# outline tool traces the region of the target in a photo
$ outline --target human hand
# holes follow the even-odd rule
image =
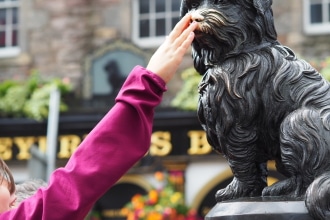
[[[161,77],[166,83],[170,81],[177,70],[182,61],[183,57],[190,46],[195,36],[193,31],[197,28],[197,23],[194,22],[190,24],[191,20],[191,15],[187,14],[179,21],[166,39],[153,55],[150,60],[147,66],[147,69],[153,72]]]

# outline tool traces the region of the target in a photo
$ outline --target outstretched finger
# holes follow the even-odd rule
[[[178,54],[179,52],[180,57],[184,57],[183,56],[186,52],[190,46],[193,40],[195,35],[194,32],[190,32],[189,34],[184,40],[179,47]]]
[[[177,46],[183,45],[181,44],[185,41],[186,41],[187,38],[191,35],[198,25],[196,22],[194,22],[190,24],[189,27],[186,28],[181,34],[181,35],[176,38],[174,44]]]
[[[169,35],[169,39],[171,40],[175,40],[177,37],[181,35],[184,30],[188,27],[189,27],[189,24],[191,20],[191,14],[186,14],[175,26],[174,28]]]

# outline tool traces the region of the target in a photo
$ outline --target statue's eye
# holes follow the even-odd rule
[[[225,0],[215,0],[214,3],[214,4],[223,3],[224,3]]]
[[[198,0],[189,0],[191,1],[187,1],[187,3],[190,7],[191,9],[194,8],[198,8],[200,6],[200,2],[202,1]]]
[[[191,3],[191,5],[192,8],[196,8],[200,5],[199,4],[198,2],[195,2]]]

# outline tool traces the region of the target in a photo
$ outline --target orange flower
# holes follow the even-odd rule
[[[130,220],[135,220],[135,214],[133,213],[128,213],[127,218],[125,219]]]
[[[150,205],[151,204],[152,205],[157,203],[158,199],[158,192],[155,190],[150,190],[148,195],[149,199],[148,201]]]
[[[134,196],[133,196],[131,200],[132,200],[132,204],[134,208],[134,209],[138,210],[143,209],[144,205],[143,199],[142,195],[138,194]]]
[[[160,181],[160,182],[164,180],[165,176],[164,178],[164,173],[159,171],[155,173],[154,176],[156,180]]]
[[[122,215],[127,216],[128,216],[128,215],[130,212],[128,208],[125,207],[121,209],[120,212]]]
[[[138,201],[142,199],[142,195],[141,194],[137,194],[133,196],[131,200],[134,202],[134,201]]]
[[[150,212],[147,218],[147,220],[162,220],[162,215],[159,213],[155,212],[151,212],[151,214]]]
[[[128,220],[136,220],[140,219],[147,220],[186,220],[186,218],[190,220],[196,220],[195,212],[185,213],[189,208],[185,206],[182,192],[178,191],[175,186],[179,183],[183,183],[183,177],[181,173],[177,172],[173,172],[169,174],[161,172],[156,172],[154,175],[155,179],[159,181],[161,186],[160,188],[150,190],[147,195],[143,195],[139,194],[133,196],[130,203],[126,205],[127,210],[122,209],[122,213],[126,214]]]

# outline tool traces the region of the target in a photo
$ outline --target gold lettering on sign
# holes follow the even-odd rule
[[[191,155],[200,155],[209,154],[212,150],[211,146],[209,145],[206,137],[206,133],[203,131],[189,131],[188,134],[189,137],[191,142],[190,147],[188,150],[188,154]]]
[[[19,160],[27,160],[31,158],[30,152],[30,148],[35,144],[37,144],[40,151],[42,152],[46,152],[47,144],[47,136],[28,136],[26,137],[0,137],[0,157],[4,160],[11,160],[14,156]],[[173,145],[171,142],[171,131],[157,131],[152,133],[151,140],[151,144],[149,152],[150,156],[166,156],[172,153]],[[187,151],[188,155],[203,155],[208,154],[212,152],[212,148],[208,143],[206,137],[206,132],[199,130],[192,130],[187,133],[187,135],[190,139],[190,145]],[[70,158],[74,151],[77,149],[81,142],[87,135],[68,134],[59,136],[58,150],[57,158],[62,159],[66,159]],[[13,156],[13,150],[17,147],[18,149],[18,154]]]
[[[1,159],[5,160],[9,160],[12,159],[12,150],[11,150],[13,143],[11,138],[0,138],[0,155]]]
[[[154,132],[151,137],[151,144],[150,151],[149,151],[151,156],[165,156],[167,155],[171,152],[172,148],[171,140],[171,136],[170,132],[166,132],[158,131],[159,132]]]
[[[39,150],[44,153],[46,153],[47,140],[46,136],[39,136],[38,138],[38,142]]]
[[[123,214],[122,210],[119,209],[115,210],[105,209],[107,210],[103,210],[102,213],[103,217],[108,218],[125,217],[127,216]]]
[[[76,149],[81,142],[81,138],[79,136],[75,135],[62,135],[64,136],[60,136],[60,150],[58,154],[58,158],[62,159],[66,159],[69,158]]]
[[[17,157],[18,160],[25,160],[30,159],[31,156],[29,151],[32,145],[35,141],[35,138],[33,137],[15,137],[14,140],[14,142],[17,146],[19,148],[19,152],[16,157]]]

